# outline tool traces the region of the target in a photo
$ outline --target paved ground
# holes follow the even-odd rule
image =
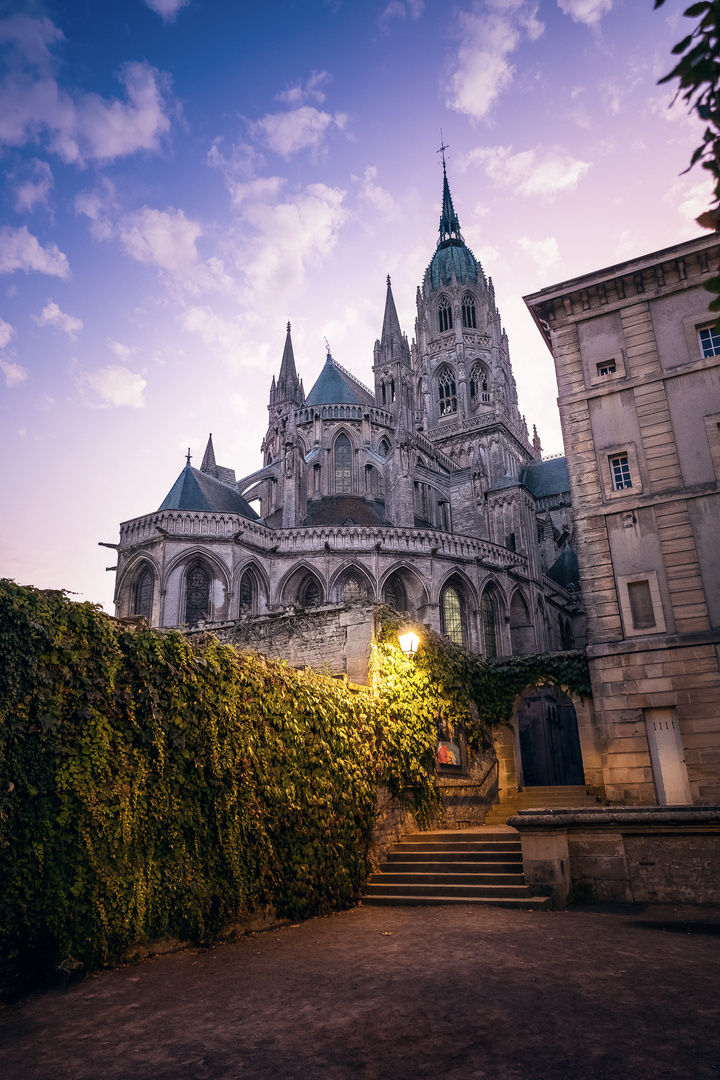
[[[465,907],[397,909],[362,908],[247,938],[238,944],[165,956],[92,978],[71,989],[44,993],[0,1014],[0,1075],[5,1080],[166,1080],[356,1080],[428,1078],[447,1080],[571,1080],[703,1080],[720,1077],[720,910],[698,908],[584,908],[538,913]]]

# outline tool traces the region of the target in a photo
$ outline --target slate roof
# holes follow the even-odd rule
[[[488,488],[488,492],[493,492],[517,486],[524,481],[516,477],[511,477],[510,475],[506,474]]]
[[[565,589],[577,590],[580,586],[578,561],[576,553],[570,548],[566,546],[545,575]]]
[[[206,512],[226,512],[238,514],[254,521],[258,516],[236,489],[206,473],[186,465],[158,510],[192,510]]]
[[[453,238],[445,241],[438,247],[429,266],[432,288],[436,289],[441,286],[451,284],[454,269],[457,281],[461,283],[477,283],[478,277],[478,264],[473,254],[463,241]]]
[[[320,500],[308,502],[307,516],[303,524],[307,526],[346,525],[354,524],[358,525],[389,526],[390,522],[386,520],[384,503],[377,501],[369,502],[359,496],[343,495],[326,496]]]
[[[305,399],[305,404],[311,406],[330,404],[376,405],[374,396],[365,390],[340,368],[334,361],[332,357],[328,352],[325,364],[316,382]]]
[[[563,457],[558,457],[524,466],[520,474],[520,480],[536,498],[540,498],[569,492],[570,486],[567,464],[567,459]]]

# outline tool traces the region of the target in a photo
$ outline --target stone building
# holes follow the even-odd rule
[[[367,388],[328,353],[321,374],[307,395],[297,372],[289,323],[279,370],[270,387],[268,428],[262,444],[262,467],[237,481],[233,470],[217,465],[211,437],[199,469],[187,464],[158,509],[121,524],[115,605],[120,616],[144,614],[154,626],[166,627],[277,618],[361,599],[388,604],[477,652],[490,657],[584,645],[584,620],[579,590],[565,458],[543,460],[537,432],[531,441],[518,405],[507,340],[496,305],[492,282],[463,240],[445,173],[439,239],[416,296],[417,314],[412,343],[400,326],[389,278],[379,338],[374,347],[374,388]]]
[[[597,736],[605,793],[612,802],[720,804],[720,336],[714,328],[703,283],[716,274],[720,258],[720,238],[716,233],[544,289],[524,299],[555,359],[587,628]]]

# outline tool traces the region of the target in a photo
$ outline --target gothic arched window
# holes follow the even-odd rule
[[[351,573],[346,577],[341,586],[340,591],[340,597],[342,601],[348,601],[367,596],[367,587],[357,574]]]
[[[440,300],[438,306],[438,315],[439,331],[442,333],[451,330],[453,326],[452,308],[447,298],[443,296]]]
[[[390,379],[390,403],[394,403],[396,399],[396,395],[394,379]]]
[[[310,578],[303,591],[302,602],[302,607],[316,607],[322,605],[322,590],[318,581],[314,578]]]
[[[145,616],[150,622],[152,611],[154,576],[150,568],[146,566],[142,571],[134,584],[133,593],[133,614]]]
[[[463,611],[460,593],[453,585],[448,585],[443,592],[441,603],[442,632],[452,641],[461,646],[464,644],[463,617]]]
[[[256,609],[257,605],[257,586],[255,576],[252,571],[248,569],[243,574],[240,582],[239,591],[240,615],[253,613]]]
[[[186,601],[185,622],[191,626],[195,626],[201,621],[205,621],[209,618],[210,600],[210,576],[202,564],[196,563],[189,569],[186,579]]]
[[[474,408],[479,402],[489,402],[490,398],[488,386],[488,375],[486,369],[477,361],[471,368],[469,379],[471,402]]]
[[[441,370],[438,380],[438,394],[439,412],[440,416],[448,415],[457,411],[457,396],[455,376],[451,368],[446,367]]]
[[[404,611],[408,609],[406,594],[403,584],[398,574],[394,574],[386,582],[383,588],[383,602],[390,607],[397,611]]]
[[[385,458],[389,452],[389,445],[386,439],[383,438],[380,442],[378,448],[378,454],[383,458]]]
[[[462,324],[464,328],[477,329],[475,302],[471,294],[467,293],[463,298],[462,303]]]
[[[485,656],[491,658],[497,656],[496,604],[490,591],[486,590],[482,596],[481,607],[481,611],[485,651]]]
[[[350,441],[346,434],[341,433],[336,440],[334,446],[334,462],[335,492],[339,494],[352,493],[352,450]]]

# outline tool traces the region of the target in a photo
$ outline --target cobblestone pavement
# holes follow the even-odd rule
[[[91,978],[72,988],[39,994],[0,1013],[0,1075],[6,1080],[165,1080],[320,1080],[440,1078],[444,1080],[566,1080],[703,1080],[720,1077],[720,910],[712,908],[634,907],[583,907],[553,913],[460,907],[358,909],[245,938],[239,943],[163,956]]]

